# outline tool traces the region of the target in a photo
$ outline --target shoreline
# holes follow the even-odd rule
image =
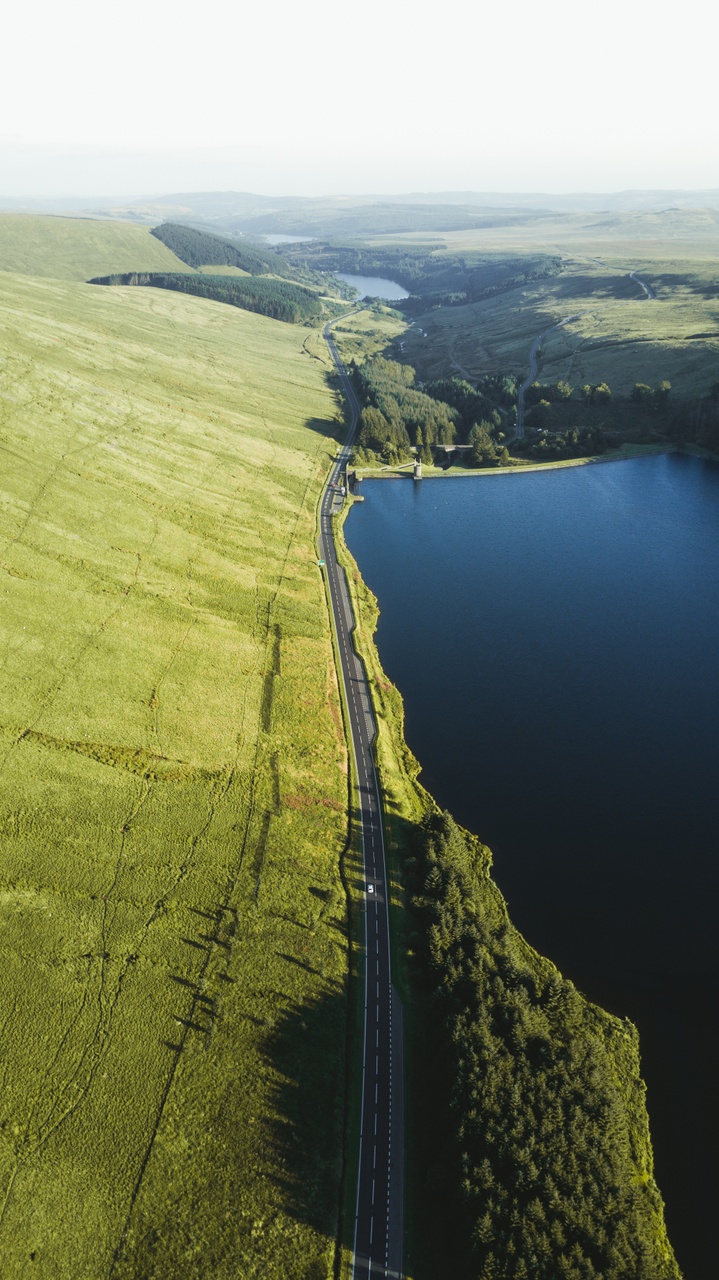
[[[391,887],[390,928],[397,963],[394,978],[405,1007],[406,1057],[411,1058],[419,1053],[417,1036],[421,1035],[422,1020],[407,965],[407,891],[403,882],[402,853],[406,853],[407,827],[414,827],[429,813],[440,813],[440,806],[420,780],[421,766],[404,737],[404,698],[384,671],[375,640],[380,611],[379,602],[367,585],[345,540],[344,525],[359,495],[354,495],[333,518],[333,533],[338,560],[345,572],[355,621],[354,644],[364,663],[376,718],[376,735],[372,745],[381,790]],[[579,994],[587,1020],[578,1036],[586,1035],[589,1022],[602,1028],[624,1122],[632,1136],[634,1148],[633,1168],[638,1179],[651,1187],[650,1202],[659,1252],[669,1268],[676,1264],[666,1225],[664,1199],[656,1178],[645,1082],[641,1070],[641,1047],[638,1029],[629,1017],[617,1015],[590,998],[570,981],[569,986]],[[531,945],[511,919],[509,906],[492,873],[493,853],[472,833],[460,828],[468,839],[484,852],[486,863],[480,893],[483,911],[503,922],[519,955],[537,980],[566,980],[554,961]],[[414,1212],[414,1193],[410,1191],[407,1212],[410,1223]],[[653,454],[678,451],[673,448],[650,448]],[[409,1152],[413,1150],[412,1125],[409,1121]],[[569,465],[584,464],[594,459],[569,460]],[[389,475],[383,471],[381,478],[401,478],[402,474]],[[542,470],[553,464],[539,464],[531,469]],[[480,470],[463,474],[497,474]],[[621,455],[596,461],[622,460]],[[668,1268],[667,1277],[676,1274]]]
[[[471,468],[453,465],[447,468],[424,468],[422,480],[461,477],[477,478],[512,475],[624,461],[643,457],[674,453],[687,454],[719,462],[719,456],[694,445],[663,444],[659,445],[631,445],[604,455],[593,455],[581,458],[560,459],[547,462],[530,462],[513,466],[497,468]],[[412,464],[407,464],[403,467],[388,467],[376,468],[364,467],[360,464],[355,468],[360,477],[360,485],[364,480],[415,479],[407,468]]]

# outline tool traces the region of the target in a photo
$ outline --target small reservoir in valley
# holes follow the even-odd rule
[[[376,298],[386,301],[394,301],[407,298],[411,295],[403,286],[388,278],[361,275],[342,272],[334,272],[335,276],[357,289],[361,299],[372,299]]]

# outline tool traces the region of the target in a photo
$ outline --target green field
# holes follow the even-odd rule
[[[716,378],[715,372],[719,356],[719,330],[713,265],[697,259],[653,260],[635,256],[627,259],[605,259],[602,265],[588,259],[566,258],[561,276],[532,283],[465,306],[439,308],[420,316],[404,338],[404,358],[427,378],[465,371],[472,376],[509,370],[525,376],[529,366],[529,353],[535,337],[569,315],[577,318],[544,340],[539,375],[544,382],[565,380],[576,386],[607,381],[616,394],[627,395],[636,381],[654,385],[668,379],[676,396],[685,397],[705,395]],[[635,272],[657,295],[650,300],[628,273]]]
[[[0,212],[0,270],[42,277],[82,281],[94,276],[133,270],[183,272],[192,270],[151,234],[149,228],[136,226],[129,223]]]
[[[719,352],[718,280],[715,266],[719,255],[719,211],[712,209],[669,209],[658,212],[536,214],[470,230],[368,234],[334,250],[335,254],[363,254],[373,273],[396,276],[420,299],[433,289],[441,292],[423,308],[415,298],[410,313],[414,326],[399,335],[387,353],[414,366],[422,380],[449,376],[475,377],[495,372],[527,375],[532,342],[546,329],[571,315],[578,318],[545,340],[538,375],[543,382],[566,380],[576,386],[607,381],[616,395],[627,395],[636,381],[654,385],[663,380],[671,381],[673,399],[703,397],[715,381]],[[562,264],[560,274],[508,287],[495,284],[516,258],[518,272],[543,255]],[[291,250],[292,259],[309,262],[332,261],[333,246],[319,243]],[[461,305],[436,305],[442,290],[458,295],[469,287],[474,300]],[[650,300],[629,273],[636,273],[656,296]],[[479,297],[484,283],[495,286]]]
[[[370,241],[375,247],[384,244],[408,248],[428,245],[437,250],[464,254],[550,251],[564,253],[589,253],[598,257],[634,255],[662,260],[687,256],[715,261],[719,240],[719,211],[715,208],[669,208],[661,210],[620,210],[609,208],[605,211],[526,213],[509,222],[497,219],[496,224],[462,230],[425,232],[413,230],[401,235],[388,233],[374,235]]]
[[[384,307],[376,307],[372,310],[359,310],[333,325],[332,333],[339,351],[345,364],[349,365],[352,360],[361,361],[384,351],[393,340],[401,341],[406,337],[406,323],[396,312]]]
[[[0,1110],[0,1248],[5,1276],[55,1279],[326,1276],[332,1267],[340,1199],[348,955],[346,900],[338,869],[347,831],[347,763],[323,589],[314,556],[315,507],[339,426],[337,404],[307,330],[191,297],[147,289],[102,290],[71,281],[0,275],[0,439],[4,455],[0,509],[3,675],[0,765],[3,792],[0,879],[3,965],[0,987],[4,1087]],[[63,223],[64,251],[40,218],[32,238],[5,243],[5,265],[66,278],[126,267],[157,267],[166,250],[145,231],[105,224]],[[147,247],[149,260],[126,261],[136,246]]]

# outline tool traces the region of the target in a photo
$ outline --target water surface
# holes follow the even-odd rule
[[[670,1236],[688,1280],[713,1280],[717,1260],[712,1222],[719,1191],[719,1121],[714,1080],[719,1059],[717,904],[719,883],[716,799],[719,774],[719,558],[719,465],[681,454],[527,474],[505,473],[440,480],[363,482],[364,503],[353,510],[346,526],[346,539],[381,607],[377,641],[384,668],[405,697],[407,741],[423,765],[422,780],[438,801],[494,849],[496,877],[519,929],[591,997],[639,1025],[658,1183],[665,1199]]]
[[[309,235],[298,235],[271,233],[262,236],[266,243],[274,247],[286,244],[308,243],[314,240],[316,237]]]
[[[395,281],[386,278],[339,272],[334,272],[335,276],[356,288],[361,299],[370,298],[378,298],[389,301],[404,299],[410,296],[408,291]]]

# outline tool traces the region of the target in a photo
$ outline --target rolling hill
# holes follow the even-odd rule
[[[0,270],[37,276],[79,281],[94,276],[133,270],[183,272],[191,269],[163,244],[152,236],[148,228],[127,223],[78,218],[11,213],[0,213]]]
[[[338,870],[346,833],[347,763],[323,590],[313,553],[315,506],[338,425],[335,399],[307,330],[181,294],[152,290],[102,290],[70,279],[101,267],[156,266],[173,256],[142,229],[50,219],[13,219],[0,278],[0,441],[4,456],[0,525],[3,668],[0,736],[3,1095],[0,1105],[0,1253],[6,1275],[67,1278],[262,1275],[327,1274],[334,1258],[342,1151],[348,950],[345,895]]]

